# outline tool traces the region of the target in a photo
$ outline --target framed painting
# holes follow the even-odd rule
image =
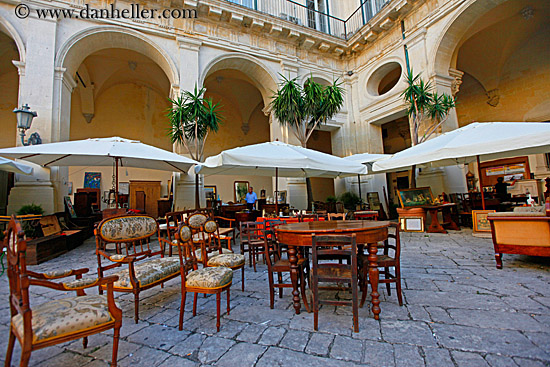
[[[376,211],[380,210],[380,201],[378,192],[368,192],[367,195],[367,201],[369,205],[369,209],[372,210],[376,210]]]
[[[417,188],[398,190],[398,195],[401,207],[403,208],[407,208],[425,205],[432,205],[434,199],[430,187],[421,187]]]
[[[70,196],[65,196],[64,199],[65,204],[69,213],[71,217],[72,218],[76,218],[77,216],[72,203]]]
[[[128,182],[119,182],[119,194],[124,195],[128,195],[130,191],[130,183]]]
[[[247,181],[234,181],[234,198],[236,203],[244,202],[246,194],[248,191],[249,186],[249,182]]]
[[[84,181],[84,188],[91,188],[100,189],[101,187],[101,172],[85,172]]]
[[[411,232],[424,232],[424,218],[422,217],[402,217],[398,220],[400,221],[400,226],[402,231]]]
[[[491,233],[491,228],[490,223],[487,218],[487,214],[497,212],[494,210],[472,210],[473,222],[473,233]]]
[[[217,196],[217,189],[215,185],[205,185],[204,188],[205,198],[208,200],[216,200]]]
[[[280,190],[282,191],[278,191],[277,198],[279,204],[285,204],[287,199],[287,191],[285,190]]]

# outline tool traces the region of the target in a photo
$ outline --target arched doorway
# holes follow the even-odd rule
[[[69,111],[67,139],[77,140],[95,137],[105,137],[118,136],[139,141],[162,149],[173,151],[168,132],[168,121],[165,115],[170,105],[168,98],[171,93],[171,86],[176,79],[177,74],[169,59],[152,43],[141,35],[129,34],[127,30],[116,30],[108,27],[101,31],[89,30],[75,40],[70,47],[62,48],[63,65],[67,70],[66,74],[74,79],[76,86],[70,95],[66,95],[62,103],[70,103],[70,109],[62,109]],[[113,186],[113,169],[109,167],[70,167],[67,172],[68,192],[84,187],[85,172],[101,172],[101,190],[102,196]],[[122,167],[119,171],[119,182],[124,183],[133,180],[160,181],[161,186],[160,196],[168,195],[168,183],[172,176],[171,172]],[[158,197],[149,197],[146,199],[156,201]]]
[[[18,106],[19,82],[18,70],[12,61],[20,61],[20,56],[18,48],[16,43],[8,32],[4,31],[4,27],[0,23],[0,127],[2,131],[0,138],[0,148],[11,147],[15,146],[17,137],[16,121],[16,117],[12,110]],[[14,174],[2,171],[0,171],[0,214],[5,216],[9,190],[14,185]]]

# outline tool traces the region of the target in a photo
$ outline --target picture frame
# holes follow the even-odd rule
[[[368,192],[367,195],[367,202],[369,205],[369,209],[379,211],[381,206],[378,192]]]
[[[101,187],[101,172],[85,172],[84,179],[84,188],[91,188],[100,189]]]
[[[249,182],[247,181],[234,181],[234,195],[235,203],[245,202],[245,197],[249,187]]]
[[[409,232],[424,232],[424,218],[419,216],[420,217],[416,217],[410,216],[412,217],[403,217],[399,218],[400,226],[402,231]]]
[[[491,233],[491,228],[490,223],[487,218],[487,214],[496,212],[496,210],[472,210],[473,226],[473,233]]]
[[[128,182],[119,182],[119,187],[118,185],[119,190],[119,194],[122,195],[129,195],[130,187],[130,183]]]
[[[277,200],[278,204],[286,204],[287,195],[287,191],[286,190],[282,190],[277,192]]]
[[[72,203],[70,196],[65,196],[64,199],[65,204],[68,210],[71,217],[72,218],[77,218],[77,216]]]
[[[421,188],[416,188],[397,190],[400,204],[402,208],[408,208],[421,206],[426,205],[433,205],[434,198],[430,187],[419,187]]]
[[[217,196],[217,189],[215,185],[204,185],[204,190],[205,198],[208,200],[216,200]]]

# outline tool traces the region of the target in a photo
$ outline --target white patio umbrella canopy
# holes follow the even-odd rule
[[[92,138],[84,140],[53,143],[0,149],[0,156],[23,159],[46,167],[53,166],[112,166],[116,158],[122,167],[133,167],[169,171],[176,171],[187,172],[191,166],[198,162],[177,154],[132,140],[116,137],[110,138]]]
[[[485,123],[473,123],[466,126],[446,133],[395,154],[391,158],[377,161],[373,165],[373,173],[400,171],[414,165],[430,164],[434,167],[471,163],[477,160],[485,161],[517,156],[550,152],[550,123],[510,122],[489,122]]]
[[[389,158],[393,155],[390,154],[360,153],[349,156],[343,158],[352,161],[361,163],[367,166],[368,173],[372,173],[372,167],[375,162]]]
[[[278,141],[273,141],[226,150],[215,156],[207,158],[203,164],[195,167],[195,172],[207,175],[221,174],[226,175],[249,175],[291,177],[321,177],[332,178],[366,174],[366,167],[358,162],[348,160],[328,154]]]
[[[33,171],[33,167],[30,166],[20,162],[15,162],[15,161],[3,158],[0,158],[0,171],[3,171],[23,174],[28,175],[30,175]]]

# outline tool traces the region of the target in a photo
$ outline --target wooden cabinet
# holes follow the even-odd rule
[[[130,180],[129,197],[130,204],[129,202],[130,209],[137,209],[136,192],[141,191],[145,192],[145,213],[157,219],[158,215],[158,201],[161,196],[161,181],[152,181]]]

